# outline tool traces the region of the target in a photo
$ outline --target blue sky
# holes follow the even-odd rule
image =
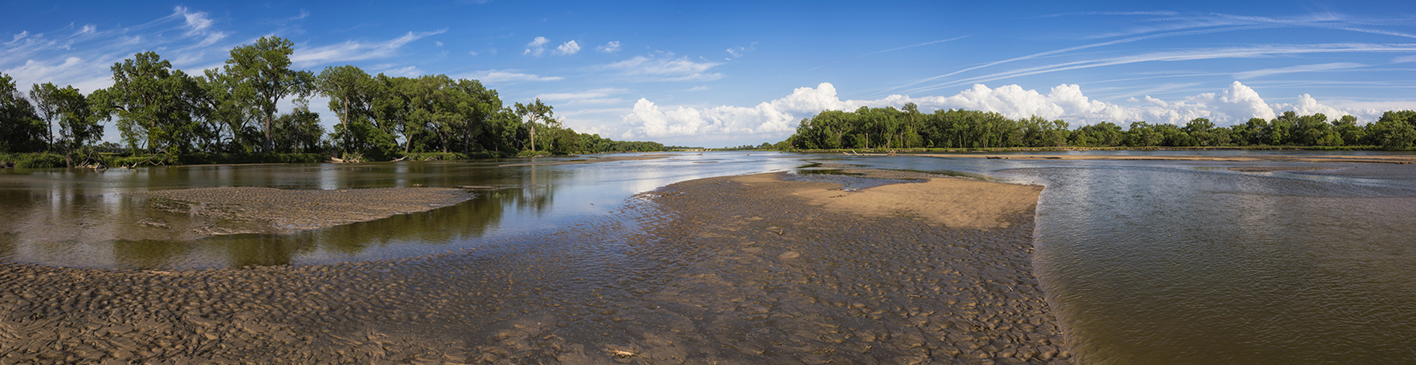
[[[373,73],[407,76],[438,74],[477,79],[498,90],[506,104],[539,98],[551,104],[566,126],[612,138],[712,147],[780,141],[790,135],[798,121],[822,110],[917,103],[923,111],[956,108],[996,111],[1012,117],[1040,116],[1066,120],[1075,126],[1104,121],[1178,123],[1205,116],[1222,126],[1292,110],[1302,114],[1353,115],[1366,122],[1391,109],[1416,109],[1416,6],[1409,2],[1279,2],[1233,1],[1166,4],[1142,2],[534,2],[493,0],[436,2],[86,2],[18,1],[3,3],[0,28],[0,71],[14,77],[23,89],[40,82],[73,85],[86,92],[111,85],[109,66],[141,51],[155,51],[190,74],[222,64],[231,49],[269,34],[294,41],[296,66],[318,72],[327,66],[353,64]],[[328,100],[317,98],[311,104],[320,112]],[[325,111],[323,123],[330,126],[337,119]]]

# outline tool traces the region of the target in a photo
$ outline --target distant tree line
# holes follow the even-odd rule
[[[298,153],[355,154],[372,160],[419,153],[459,153],[463,155],[510,156],[521,154],[558,154],[665,150],[660,143],[615,141],[563,127],[553,114],[553,107],[539,101],[505,106],[495,90],[486,88],[478,80],[454,79],[444,75],[397,77],[371,75],[352,65],[329,67],[318,73],[292,68],[293,42],[279,37],[264,37],[252,44],[236,47],[221,68],[190,76],[153,52],[140,53],[112,66],[114,86],[85,95],[71,86],[60,88],[50,83],[36,84],[26,96],[8,75],[0,74],[0,153],[51,152],[67,154],[100,141],[108,121],[120,131],[124,147],[132,152],[177,155],[191,153]],[[329,108],[339,119],[331,132],[321,128],[318,114],[310,111],[308,99],[317,95],[329,97]],[[276,104],[294,98],[294,109],[282,114]]]
[[[1290,110],[1273,119],[1253,118],[1244,123],[1220,128],[1204,117],[1191,120],[1183,126],[1134,122],[1125,129],[1108,121],[1072,129],[1064,120],[1048,120],[1037,116],[1021,119],[1011,119],[997,113],[954,109],[923,113],[912,102],[898,110],[894,107],[876,108],[862,107],[852,112],[828,110],[801,121],[795,133],[784,144],[796,149],[985,148],[1032,147],[1151,147],[1260,146],[1361,146],[1394,150],[1411,149],[1416,142],[1416,111],[1387,111],[1375,122],[1359,126],[1351,115],[1332,120],[1322,114],[1299,116]]]

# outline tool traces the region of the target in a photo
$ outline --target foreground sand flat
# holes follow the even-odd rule
[[[474,249],[411,259],[330,265],[160,272],[71,269],[12,264],[0,266],[0,362],[221,363],[799,363],[1068,363],[1070,356],[1030,268],[1034,205],[1040,188],[918,176],[927,181],[842,192],[834,183],[783,180],[772,174],[704,179],[676,184],[632,198],[616,216]],[[968,200],[950,194],[985,197],[999,203],[947,208],[941,204]],[[901,199],[911,191],[926,191],[933,199]]]

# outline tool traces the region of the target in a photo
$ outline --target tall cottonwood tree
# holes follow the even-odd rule
[[[265,136],[263,152],[271,152],[274,148],[273,125],[277,110],[277,103],[282,99],[290,96],[307,97],[314,87],[314,74],[309,71],[294,70],[290,68],[291,64],[290,56],[293,52],[293,42],[283,38],[271,36],[261,38],[254,44],[237,47],[230,51],[230,59],[226,61],[224,72],[232,78],[233,95],[263,119]]]
[[[204,112],[196,101],[200,99],[203,91],[197,82],[180,70],[172,69],[170,62],[162,59],[156,52],[143,52],[112,66],[114,85],[106,89],[97,90],[89,96],[92,111],[100,121],[117,118],[117,126],[126,142],[135,148],[141,143],[147,149],[181,153],[191,148],[190,143],[203,137],[205,132],[198,119]]]
[[[538,120],[553,121],[553,107],[545,104],[537,98],[532,103],[524,104],[518,102],[514,104],[515,114],[526,120],[530,133],[530,146],[532,152],[536,151],[535,143],[536,139],[536,128]]]
[[[378,86],[370,75],[359,68],[351,65],[328,67],[317,76],[315,84],[315,89],[322,94],[330,98],[329,107],[340,119],[343,133],[340,133],[341,145],[341,152],[348,152],[353,134],[349,132],[351,120],[359,116],[368,116],[371,111],[371,103],[378,90]]]

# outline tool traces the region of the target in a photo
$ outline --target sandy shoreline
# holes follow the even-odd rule
[[[463,251],[409,259],[320,266],[294,266],[162,272],[71,269],[18,264],[0,264],[0,362],[126,362],[443,363],[746,363],[821,362],[850,363],[997,362],[1066,363],[1070,357],[1030,269],[1033,209],[1039,188],[945,179],[843,192],[828,182],[782,181],[775,174],[703,179],[676,184],[632,198],[616,216]],[[948,211],[901,194],[924,188],[945,201],[963,196],[994,202]]]

